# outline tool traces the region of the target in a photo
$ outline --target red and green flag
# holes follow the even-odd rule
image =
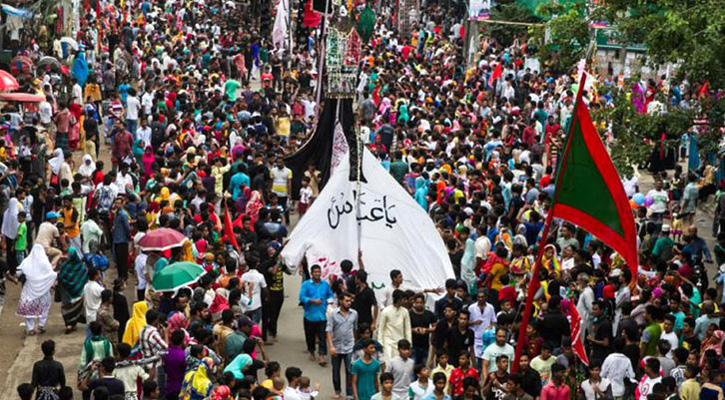
[[[589,232],[620,254],[631,270],[633,278],[637,276],[638,263],[635,222],[624,187],[608,153],[591,119],[588,108],[581,99],[581,93],[584,86],[585,78],[583,74],[569,128],[569,132],[556,176],[556,185],[551,208],[548,213],[528,291],[527,301],[520,328],[515,365],[517,366],[532,308],[532,301],[540,285],[540,262],[550,226],[554,218],[568,221]]]
[[[630,205],[620,178],[604,145],[592,121],[587,107],[582,100],[577,100],[569,134],[557,176],[557,185],[550,213],[556,218],[566,220],[591,233],[620,254],[628,265],[635,278],[638,264],[635,223]]]

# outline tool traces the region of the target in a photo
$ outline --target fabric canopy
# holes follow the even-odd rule
[[[418,288],[438,287],[449,278],[454,278],[454,272],[443,241],[430,217],[379,163],[366,148],[363,155],[362,169],[368,181],[360,183],[361,196],[359,210],[356,199],[357,183],[349,179],[350,157],[342,157],[340,164],[317,199],[296,226],[281,254],[289,267],[296,267],[305,257],[309,265],[319,264],[323,271],[323,278],[340,273],[339,264],[346,259],[357,265],[359,231],[364,266],[368,276],[368,282],[373,289],[381,289],[390,284],[389,272],[392,268],[401,270],[407,285]]]

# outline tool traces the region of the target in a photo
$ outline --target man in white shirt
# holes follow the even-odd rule
[[[483,333],[497,323],[495,308],[486,301],[487,296],[485,292],[480,291],[477,296],[477,303],[471,304],[468,308],[470,315],[470,323],[469,325],[474,334],[474,352],[477,359],[482,359],[484,350],[483,341]]]
[[[149,116],[152,115],[152,110],[154,98],[154,95],[152,91],[147,91],[142,95],[141,100],[141,104],[143,107],[144,112],[145,116]]]
[[[50,96],[46,96],[46,100],[42,101],[39,105],[39,111],[40,121],[43,126],[47,128],[51,124],[52,120],[53,112],[51,103],[52,99]]]
[[[662,188],[663,184],[661,180],[655,180],[654,184],[654,188],[648,192],[646,196],[653,198],[653,203],[649,206],[649,210],[651,214],[651,219],[656,223],[661,223],[664,215],[667,210],[667,206],[669,201],[669,196],[667,192]]]
[[[601,372],[601,377],[609,380],[612,384],[612,393],[615,398],[620,398],[624,395],[625,389],[624,383],[625,379],[632,380],[635,376],[630,359],[622,353],[624,343],[621,338],[617,338],[613,342],[614,351],[606,357],[602,365]]]
[[[252,302],[247,308],[245,313],[253,320],[257,323],[261,322],[262,312],[262,292],[267,290],[267,286],[266,281],[263,275],[255,268],[248,268],[246,272],[242,275],[241,280],[246,284],[252,284]]]
[[[72,90],[72,94],[73,102],[77,103],[78,104],[82,107],[84,104],[83,94],[83,90],[77,79],[73,78],[74,84]]]
[[[128,131],[136,137],[136,133],[138,124],[139,112],[141,109],[141,103],[136,96],[137,93],[135,89],[131,88],[128,90],[128,94],[126,106],[126,126]]]
[[[129,172],[129,166],[124,161],[120,165],[120,169],[116,176],[115,184],[117,188],[117,193],[125,193],[128,185],[133,186],[133,179]]]
[[[149,146],[152,146],[151,142],[152,130],[148,125],[148,121],[145,117],[140,119],[140,126],[137,131],[137,134],[136,138],[143,141],[144,145],[144,149]]]
[[[84,293],[84,304],[86,320],[88,324],[96,320],[98,311],[101,305],[101,294],[105,288],[98,282],[102,282],[101,271],[98,269],[93,269],[89,278],[89,280],[86,284],[83,291]]]

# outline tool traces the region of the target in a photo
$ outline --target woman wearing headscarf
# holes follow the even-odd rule
[[[557,277],[561,274],[561,267],[556,248],[553,244],[549,244],[545,246],[544,253],[542,257],[542,264],[548,272],[550,274]]]
[[[62,148],[56,148],[53,152],[53,157],[48,160],[51,172],[51,184],[54,184],[55,186],[59,186],[60,180],[59,175],[63,164],[65,159]]]
[[[153,172],[152,165],[155,161],[155,156],[153,150],[151,146],[146,146],[143,154],[141,157],[141,164],[143,167],[143,172],[144,180],[146,180],[151,176]]]
[[[141,331],[146,325],[146,312],[149,310],[146,301],[140,301],[135,303],[134,303],[131,317],[126,324],[122,340],[125,343],[134,346],[138,341]]]
[[[58,274],[54,271],[42,245],[35,244],[30,253],[20,266],[21,273],[25,278],[17,310],[16,315],[26,318],[26,325],[29,335],[33,335],[36,333],[35,326],[36,319],[38,319],[38,332],[43,333],[51,305],[51,294],[50,290],[55,282]]]
[[[66,334],[74,330],[79,319],[84,314],[84,306],[83,289],[88,280],[88,272],[85,264],[80,258],[75,248],[69,247],[68,259],[61,264],[58,275],[59,287],[61,290],[61,300],[62,298],[61,312],[66,328]]]
[[[188,372],[187,373],[184,378],[180,395],[180,400],[203,400],[208,398],[211,394],[213,385],[209,377],[209,371],[211,371],[214,365],[213,361],[210,357],[205,357],[196,369]]]
[[[427,200],[428,189],[425,178],[419,176],[415,180],[415,186],[414,199],[427,213],[428,209],[428,198]]]
[[[709,349],[715,351],[719,359],[722,356],[723,344],[725,341],[725,332],[719,329],[715,329],[716,325],[712,324],[707,330],[706,336],[703,341],[701,347],[701,352],[700,365],[704,366],[706,359],[706,353]]]
[[[17,237],[20,224],[18,220],[18,214],[22,207],[22,206],[14,196],[8,203],[8,208],[4,211],[2,226],[2,240],[5,246],[6,253],[7,271],[15,271],[18,265],[15,248],[15,241]]]
[[[183,312],[175,312],[169,317],[167,321],[166,338],[167,343],[171,343],[171,336],[174,331],[180,330],[184,332],[185,336],[184,343],[188,346],[190,339],[190,337],[187,331],[187,329],[189,322]]]
[[[90,154],[84,154],[81,165],[77,168],[77,173],[87,178],[92,179],[92,175],[96,170],[96,166]]]

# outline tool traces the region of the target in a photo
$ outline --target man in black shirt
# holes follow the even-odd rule
[[[610,344],[612,337],[612,325],[604,314],[604,304],[600,301],[594,301],[592,307],[592,313],[593,323],[591,332],[587,332],[586,341],[589,346],[590,355],[590,359],[596,359],[603,360],[610,352]]]
[[[417,293],[413,298],[413,306],[410,312],[410,317],[412,332],[413,358],[416,364],[425,364],[428,358],[430,343],[430,333],[435,330],[437,319],[434,313],[425,308],[425,295],[421,293]]]
[[[455,279],[448,279],[445,284],[446,294],[440,299],[435,302],[435,314],[439,320],[444,319],[444,310],[447,305],[451,305],[452,309],[457,312],[461,310],[462,306],[461,300],[456,297],[456,291],[457,283]],[[456,355],[450,360],[456,359],[458,355]]]
[[[356,294],[351,307],[358,313],[358,326],[364,323],[374,327],[378,314],[378,305],[373,290],[367,285],[367,272],[359,269],[355,275],[355,281],[357,288],[357,294]]]
[[[42,393],[51,392],[58,393],[58,389],[66,385],[66,381],[64,373],[63,365],[59,362],[53,359],[55,348],[55,342],[52,340],[47,340],[42,343],[41,348],[43,352],[44,356],[43,360],[37,361],[33,367],[31,384],[38,394],[39,399]]]
[[[561,347],[562,338],[570,335],[570,326],[569,322],[560,309],[560,304],[561,298],[558,296],[552,296],[549,301],[548,306],[549,307],[548,311],[544,316],[540,326],[541,337],[543,337],[545,342],[549,344],[553,350]]]
[[[524,392],[536,399],[540,396],[542,387],[540,374],[535,370],[530,367],[530,356],[523,352],[519,358],[519,368],[517,372],[522,376],[522,387]]]

